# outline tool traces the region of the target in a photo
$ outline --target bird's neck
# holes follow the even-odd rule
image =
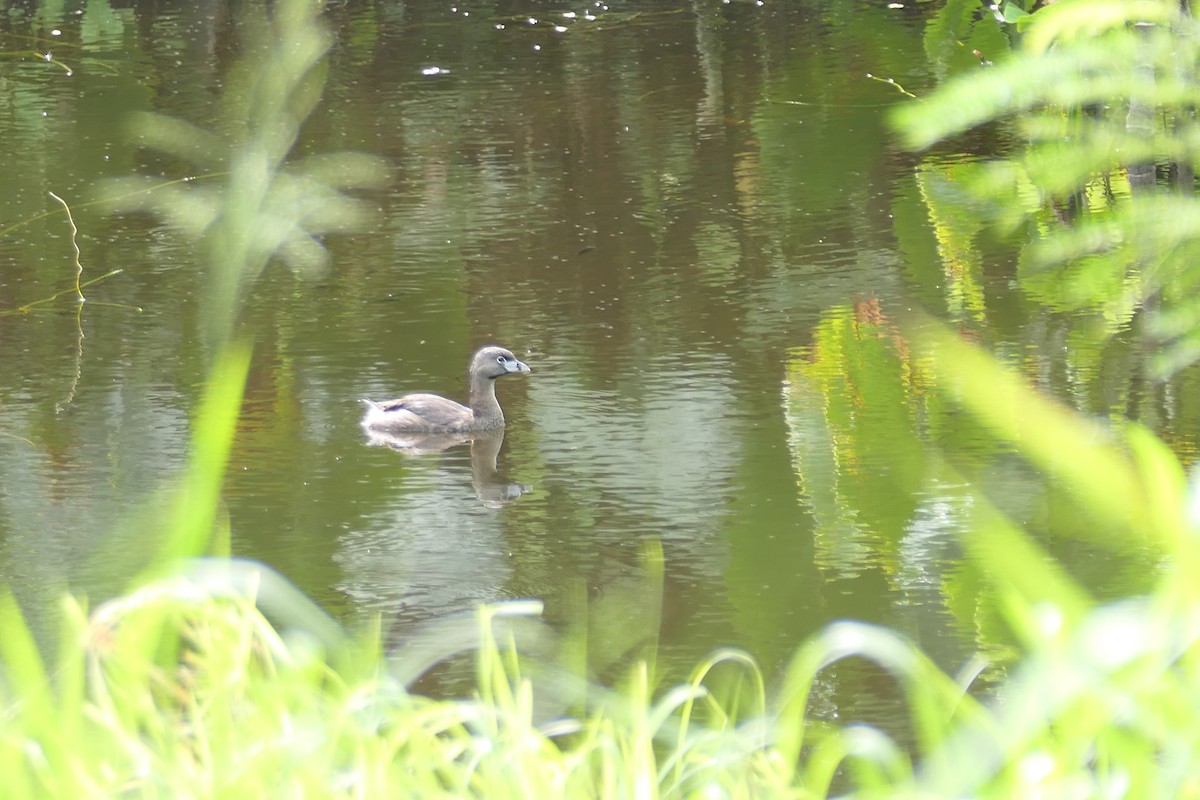
[[[472,375],[470,381],[470,405],[477,427],[501,427],[504,421],[503,414],[495,394],[495,380],[484,376]]]

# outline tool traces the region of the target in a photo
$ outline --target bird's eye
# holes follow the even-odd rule
[[[497,357],[497,362],[502,364],[507,362],[508,358],[502,355]]]

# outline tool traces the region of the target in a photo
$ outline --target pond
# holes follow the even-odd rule
[[[389,640],[487,601],[537,596],[557,630],[586,632],[592,674],[611,679],[652,647],[673,678],[719,645],[745,647],[773,674],[804,639],[834,619],[854,618],[897,627],[951,671],[978,652],[1001,657],[1006,637],[981,621],[986,594],[961,556],[974,483],[985,480],[1000,508],[1039,533],[1070,511],[1029,466],[959,421],[930,425],[898,319],[920,308],[995,353],[1049,393],[1093,416],[1141,418],[1190,461],[1200,428],[1191,370],[1162,385],[1130,373],[1130,345],[1080,337],[1071,314],[1043,302],[1018,279],[1015,244],[990,231],[955,179],[976,160],[1007,145],[1003,128],[971,135],[929,154],[905,153],[886,123],[888,108],[930,90],[944,73],[979,67],[971,47],[997,46],[1005,33],[979,16],[955,48],[933,38],[936,5],[838,2],[618,2],[555,8],[536,2],[376,2],[333,3],[326,16],[335,37],[324,96],[298,143],[299,154],[349,150],[379,155],[390,166],[385,188],[363,193],[375,215],[366,230],[327,237],[330,266],[298,273],[273,264],[256,286],[244,323],[256,343],[225,494],[234,554],[266,562],[351,626],[381,614]],[[180,473],[209,360],[201,333],[203,278],[192,244],[156,217],[107,213],[107,179],[141,173],[163,182],[194,176],[193,167],[148,152],[136,112],[161,112],[203,127],[214,119],[236,36],[235,3],[17,3],[0,22],[0,130],[9,151],[0,172],[0,569],[35,622],[49,616],[55,591],[68,586],[98,600],[119,590],[153,547],[156,500]],[[465,400],[470,353],[488,342],[506,345],[533,369],[497,386],[509,424],[501,437],[421,455],[370,445],[359,428],[360,400],[428,390]],[[1053,540],[1047,545],[1103,597],[1137,587],[1147,564],[1134,552]],[[846,666],[817,691],[829,714],[877,719],[896,713],[880,677]],[[87,304],[75,304],[71,229],[51,191],[71,205],[85,275]]]

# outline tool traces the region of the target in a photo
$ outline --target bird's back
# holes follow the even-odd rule
[[[456,402],[434,394],[417,393],[386,401],[364,400],[368,407],[361,424],[367,430],[426,432],[455,432],[470,428],[474,420],[471,409]]]

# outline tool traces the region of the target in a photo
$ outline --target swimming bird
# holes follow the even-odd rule
[[[402,433],[465,433],[502,428],[505,423],[503,413],[495,395],[495,380],[508,374],[532,372],[528,366],[516,358],[512,352],[500,346],[485,346],[475,352],[469,368],[469,406],[432,394],[420,393],[406,395],[397,399],[379,402],[363,398],[368,409],[360,423],[366,432]]]

